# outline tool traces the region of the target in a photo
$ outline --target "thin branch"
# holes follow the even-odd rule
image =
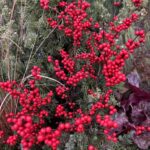
[[[6,100],[10,95],[10,93],[8,93],[3,100],[0,106],[0,110],[1,110]],[[1,113],[1,112],[0,111],[0,113]]]
[[[19,49],[22,54],[24,54],[24,53],[20,46],[14,41],[10,38],[5,36],[6,37],[1,37],[1,39],[5,39],[9,40]]]
[[[39,75],[43,78],[48,79],[52,81],[56,82],[62,85],[62,86],[66,86],[57,80],[53,78],[42,75]]]
[[[17,0],[14,0],[11,12],[10,20],[12,20],[15,7]]]
[[[53,78],[47,76],[41,75],[39,76],[42,77],[42,78],[50,80],[55,82],[63,86],[66,86],[57,80]],[[28,79],[34,76],[30,75],[28,75],[28,76],[24,78],[25,79],[20,82],[23,83]]]
[[[34,53],[32,57],[36,56],[35,55],[44,43],[54,31],[56,28],[54,28],[54,29],[49,32],[49,33],[45,38],[40,44],[39,46]]]
[[[30,62],[32,57],[32,55],[34,48],[34,47],[36,43],[37,39],[36,37],[34,44],[34,45],[31,51],[27,64],[24,74],[22,80],[24,80],[25,76],[26,73],[29,67]],[[22,82],[22,81],[21,80],[21,82]]]

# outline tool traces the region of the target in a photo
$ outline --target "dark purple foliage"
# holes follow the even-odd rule
[[[119,126],[118,130],[116,132],[119,134],[117,135],[124,134],[125,134],[132,130],[135,130],[136,126],[141,126],[150,127],[150,92],[147,92],[139,88],[139,76],[133,73],[129,75],[128,76],[128,84],[127,82],[128,88],[129,90],[123,94],[123,95],[120,102],[121,104],[120,111],[118,111],[116,118],[117,119],[115,119]],[[133,140],[136,145],[141,149],[148,149],[148,148],[150,145],[150,132],[144,132],[140,135],[136,135],[135,132],[132,137]]]

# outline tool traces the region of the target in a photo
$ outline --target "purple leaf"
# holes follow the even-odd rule
[[[119,136],[119,134],[124,134],[129,133],[125,131],[128,131],[135,130],[136,126],[141,126],[150,127],[150,93],[147,92],[137,87],[130,83],[128,83],[128,86],[129,90],[125,93],[123,95],[121,101],[121,109],[123,110],[122,112],[118,112],[117,116],[115,120],[118,124],[119,128],[118,127],[118,131],[114,131],[117,132]],[[148,149],[148,148],[150,145],[150,132],[146,131],[139,135],[134,134],[132,138],[135,144],[141,149]]]
[[[115,132],[119,135],[121,134],[128,133],[131,129],[135,129],[135,128],[134,124],[131,124],[128,119],[125,113],[123,112],[121,113],[117,113],[114,121],[118,124],[118,128],[117,128],[114,130],[112,131]]]
[[[136,70],[134,70],[134,71],[127,75],[128,83],[129,83],[134,86],[137,87],[139,87],[140,82],[140,80],[141,82],[140,77]]]
[[[128,115],[128,118],[130,118],[130,122],[134,124],[135,125],[141,125],[147,118],[143,110],[136,107],[133,107],[132,111],[129,117]]]
[[[141,149],[145,150],[149,150],[148,149],[150,145],[150,132],[146,133],[145,133],[138,136],[134,134],[132,138],[132,139],[137,146]]]

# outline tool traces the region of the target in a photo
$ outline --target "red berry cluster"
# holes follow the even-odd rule
[[[40,95],[39,90],[40,89],[36,88],[34,89],[31,91],[30,91],[26,89],[24,89],[24,92],[20,94],[20,103],[23,108],[24,111],[34,111],[38,110],[39,107],[43,105],[49,104],[51,101],[51,96],[54,94],[52,93],[54,92],[50,91],[45,98],[42,98]]]
[[[110,30],[112,31],[116,31],[114,32],[119,33],[124,30],[127,30],[132,24],[133,23],[138,19],[138,15],[134,13],[130,16],[131,17],[126,18],[122,21],[123,22],[118,25],[114,25],[116,24],[113,22],[110,23]]]
[[[150,127],[144,126],[136,126],[136,129],[135,130],[137,135],[139,135],[143,133],[144,132],[150,132]]]
[[[8,92],[11,92],[13,87],[16,85],[16,81],[7,81],[5,82],[0,82],[0,87],[3,89]]]
[[[136,34],[139,38],[139,42],[141,43],[145,42],[145,34],[144,30],[139,30],[135,32],[135,36]]]
[[[98,101],[92,105],[90,109],[89,114],[92,115],[97,114],[95,113],[102,109],[109,109],[110,113],[108,114],[113,115],[116,111],[116,110],[112,105],[108,105],[109,99],[110,101],[110,96],[112,92],[112,90],[108,90],[105,94],[106,95],[101,95],[99,99],[99,101]]]
[[[52,28],[56,28],[58,26],[57,21],[53,20],[52,18],[48,18],[47,20],[49,24]]]
[[[63,99],[66,99],[68,97],[67,94],[64,93],[66,92],[70,89],[69,88],[62,86],[57,86],[56,88],[56,92],[58,96],[59,96]]]
[[[104,106],[101,102],[97,101],[99,102],[97,102],[94,104],[92,106],[90,110],[90,115],[94,115],[96,112],[97,111],[105,107]]]
[[[35,143],[36,145],[36,136],[37,132],[45,122],[43,119],[46,116],[48,116],[48,112],[46,110],[42,110],[42,106],[44,106],[50,103],[51,102],[51,98],[53,94],[53,92],[51,91],[43,98],[40,96],[39,89],[34,86],[31,90],[26,89],[24,85],[20,86],[15,82],[5,82],[8,84],[1,84],[1,87],[2,89],[7,91],[9,86],[9,94],[13,97],[18,99],[19,101],[19,103],[22,109],[18,112],[15,114],[11,113],[6,115],[7,121],[9,124],[11,128],[11,129],[15,134],[8,137],[6,141],[7,144],[11,145],[15,145],[18,140],[21,139],[21,141],[20,141],[22,145],[25,150],[29,150]],[[32,85],[34,84],[33,80],[32,80],[28,82]],[[34,118],[38,118],[38,122],[35,122]],[[14,89],[17,87],[18,89],[19,90]],[[16,96],[17,97],[14,97],[14,93]],[[17,92],[15,94],[14,90]],[[15,86],[12,85],[16,84],[15,85]]]
[[[61,61],[64,66],[63,65],[64,69],[65,69],[71,74],[73,74],[75,68],[73,67],[75,67],[75,63],[72,59],[72,58],[69,57],[69,54],[66,54],[68,53],[63,50],[61,50],[60,52],[62,59],[63,57],[62,61]]]
[[[91,70],[91,66],[87,68],[85,67],[87,66],[83,66],[82,69],[76,72],[74,72],[77,64],[75,64],[75,63],[64,50],[61,50],[60,52],[62,59],[61,63],[63,64],[63,68],[60,67],[60,63],[59,60],[55,60],[54,63],[54,69],[56,76],[60,79],[67,82],[65,83],[72,86],[77,86],[78,83],[82,80],[88,78],[89,74],[90,74],[91,77],[92,75],[91,71],[93,72],[94,70],[93,71]],[[64,70],[67,70],[69,74],[70,75],[66,75],[66,71]],[[85,68],[89,70],[90,71],[85,71],[84,67]]]
[[[126,50],[122,50],[116,57],[113,61],[111,60],[107,61],[107,62],[104,66],[102,73],[104,74],[106,82],[106,86],[113,86],[123,81],[125,81],[126,78],[124,74],[120,72],[120,71],[124,65],[125,63],[125,61],[128,57],[128,52]]]
[[[83,52],[74,56],[74,58],[78,59],[81,61],[89,62],[87,63],[91,65],[86,65],[87,74],[94,79],[98,78],[95,76],[96,72],[95,67],[94,69],[92,65],[102,63],[103,70],[102,72],[105,78],[107,87],[108,86],[113,86],[125,80],[125,76],[122,72],[123,65],[125,64],[125,60],[128,58],[127,54],[128,55],[134,51],[134,49],[140,46],[140,43],[144,42],[144,35],[145,34],[140,31],[138,33],[136,32],[137,37],[140,37],[138,42],[131,39],[127,41],[126,45],[127,49],[121,49],[119,45],[117,45],[115,40],[117,40],[122,31],[126,30],[138,19],[138,15],[134,13],[129,17],[124,19],[121,24],[116,25],[118,24],[115,22],[111,22],[108,31],[102,30],[98,33],[96,32],[92,32],[90,29],[93,25],[100,26],[98,22],[94,23],[93,19],[89,18],[90,19],[83,19],[87,21],[85,21],[82,20],[82,12],[87,18],[86,8],[88,8],[88,4],[88,3],[84,1],[84,2],[79,0],[76,4],[76,2],[69,3],[65,2],[58,3],[65,9],[64,10],[60,12],[58,16],[57,21],[50,18],[49,21],[50,24],[54,24],[55,27],[58,21],[59,20],[64,19],[64,23],[60,25],[59,25],[58,29],[64,31],[66,35],[70,37],[74,37],[74,42],[72,43],[79,46],[80,41],[82,36],[83,35],[79,33],[82,31],[82,33],[85,31],[89,37],[87,39],[84,43],[86,46],[90,51],[91,52]],[[76,86],[77,84],[80,80],[75,78],[77,77],[74,75],[67,77],[64,70],[60,69],[59,63],[57,60],[55,67],[56,75],[63,80],[67,81],[67,84]],[[62,62],[61,62],[70,74],[74,71],[75,63],[64,50],[63,51],[62,49],[61,54],[63,58]],[[90,21],[90,25],[85,28],[85,30],[83,27],[86,22],[88,25],[87,20],[88,21]],[[79,37],[77,36],[78,41],[76,41],[75,35],[73,34],[77,32],[81,36]],[[127,56],[123,58],[119,58],[122,57],[118,55],[126,55]],[[115,46],[119,54],[114,50]],[[65,8],[63,7],[66,3],[66,7]],[[118,19],[113,20],[118,22]],[[116,60],[111,58],[116,57]],[[79,80],[79,81],[73,82],[75,81],[73,80]],[[84,5],[87,5],[87,7],[84,7]],[[121,53],[122,52],[119,53],[119,51],[124,51]],[[78,31],[73,31],[73,30],[77,30]],[[123,53],[127,53],[125,54],[121,54]],[[91,70],[92,68],[92,72],[90,72]],[[80,14],[80,16],[77,15]],[[77,21],[78,23],[75,22]]]
[[[61,69],[60,65],[58,60],[55,60],[54,63],[54,70],[57,77],[62,80],[67,80],[68,78],[66,74],[63,69]]]
[[[37,80],[40,80],[41,78],[40,74],[41,70],[38,66],[33,66],[32,70],[31,71],[32,76]]]
[[[139,44],[145,42],[145,34],[143,30],[138,30],[140,31],[136,31],[135,34],[137,37],[135,39],[138,37],[139,39],[140,40],[136,41],[132,39],[128,39],[127,43],[126,41],[126,46],[128,50],[132,53],[134,52],[134,49],[139,47],[141,45]]]
[[[119,7],[121,4],[121,2],[114,2],[113,5]]]
[[[70,85],[75,86],[73,87],[77,86],[77,83],[84,79],[88,77],[88,72],[84,71],[84,69],[83,69],[79,71],[74,75],[70,76],[67,81],[67,84]]]
[[[37,125],[33,123],[31,116],[26,116],[19,114],[21,115],[17,114],[19,115],[14,117],[16,118],[13,118],[9,116],[7,120],[11,125],[11,129],[16,132],[18,136],[22,138],[21,141],[21,145],[22,143],[23,148],[28,149],[30,149],[35,142],[35,140],[36,140],[34,136],[35,136],[35,130],[37,129]],[[14,137],[15,136],[13,136],[9,137],[8,140],[9,142],[10,140],[14,142],[13,144],[15,144],[17,138],[17,135],[15,139]]]
[[[118,127],[117,123],[111,120],[110,116],[106,115],[105,115],[103,119],[102,118],[100,115],[97,115],[96,118],[96,122],[101,126],[105,127],[104,133],[107,137],[108,140],[113,140],[111,141],[117,142],[117,138],[115,133],[114,133],[110,135],[110,130]]]
[[[35,88],[35,80],[31,80],[30,79],[29,84],[32,89]]]
[[[88,145],[88,150],[97,150],[97,148],[96,148],[92,145]]]
[[[53,150],[57,150],[57,148],[60,143],[60,138],[62,134],[63,131],[67,132],[71,130],[71,124],[67,122],[65,123],[60,123],[57,129],[55,130],[54,130],[50,127],[46,127],[41,129],[38,133],[37,137],[38,143],[39,144],[44,142],[46,145],[50,146]]]
[[[111,105],[109,108],[110,110],[109,114],[112,115],[116,113],[117,111],[115,107]]]
[[[91,28],[91,19],[88,19],[86,11],[86,9],[90,7],[90,4],[88,2],[80,0],[77,1],[79,2],[74,2],[68,3],[70,2],[64,2],[64,1],[59,3],[58,5],[64,9],[64,10],[60,12],[57,19],[60,20],[62,20],[63,18],[64,24],[62,25],[58,25],[58,29],[63,30],[66,35],[67,36],[73,38],[74,42],[72,43],[76,46],[80,46],[82,37],[83,37],[83,31],[86,31],[90,26]],[[48,21],[51,27],[55,28],[57,24],[58,24],[56,20],[54,20],[51,18],[49,18]]]
[[[90,95],[93,95],[91,96],[96,97],[97,95],[92,91],[94,90],[88,89],[87,93]]]
[[[109,60],[113,55],[116,55],[116,52],[114,52],[111,50],[111,45],[107,43],[103,43],[98,46],[98,50],[101,51],[101,56],[99,58],[100,61],[106,61]],[[104,32],[105,33],[105,32]],[[105,35],[105,34],[104,35]]]
[[[76,131],[80,133],[83,132],[84,132],[85,128],[84,130],[84,125],[87,125],[91,123],[92,119],[91,117],[87,115],[84,115],[80,118],[76,118],[75,121],[75,125]]]
[[[105,126],[104,127],[109,129],[112,128],[116,128],[117,127],[117,123],[111,120],[110,116],[106,115],[107,116],[104,116],[103,120],[100,115],[97,115],[96,119],[97,117],[97,124],[98,122],[101,126]]]
[[[4,131],[0,130],[0,139],[3,138],[4,134]]]
[[[16,144],[18,138],[17,135],[12,135],[14,136],[9,136],[6,142],[8,144],[12,146]]]
[[[99,59],[94,52],[92,53],[86,53],[84,52],[75,56],[76,59],[79,59],[83,61],[83,60],[87,60],[85,61],[89,60],[91,64],[95,63],[95,62],[99,61]]]
[[[141,5],[143,1],[144,0],[132,0],[132,1],[136,7],[142,6]]]
[[[53,150],[56,150],[58,146],[60,143],[61,142],[57,139],[59,139],[61,135],[61,131],[57,130],[54,131],[50,128],[52,127],[44,127],[46,128],[42,128],[39,132],[37,137],[38,143],[42,143],[43,142],[47,145],[51,147],[52,147]]]
[[[74,108],[76,104],[73,102],[69,102],[68,104],[70,109],[73,109]]]
[[[55,114],[55,116],[58,117],[63,117],[73,119],[73,117],[78,113],[74,112],[70,112],[66,111],[64,106],[60,104],[56,107]],[[73,104],[75,103],[69,103],[70,110],[71,109],[73,109],[75,105]]]
[[[91,124],[96,118],[96,122],[105,129],[104,132],[109,140],[111,140],[115,142],[117,141],[115,132],[111,134],[111,129],[117,128],[117,124],[111,119],[111,115],[115,113],[116,109],[112,106],[108,104],[112,90],[108,90],[105,95],[101,96],[100,95],[99,101],[92,105],[90,109],[85,113],[84,114],[81,108],[80,108],[74,112],[70,112],[66,110],[64,106],[59,104],[56,108],[55,117],[61,117],[69,119],[71,119],[72,125],[68,122],[63,124],[61,123],[58,124],[58,128],[54,130],[50,127],[45,127],[45,122],[44,117],[48,117],[49,113],[45,110],[42,109],[43,106],[47,106],[51,101],[51,97],[53,96],[53,92],[51,90],[43,99],[40,95],[39,89],[35,86],[31,91],[25,88],[25,86],[22,86],[23,89],[20,89],[18,96],[20,105],[22,106],[22,109],[16,114],[11,113],[7,115],[7,120],[11,127],[12,131],[14,131],[16,134],[13,136],[8,137],[7,142],[7,144],[12,145],[14,144],[21,139],[21,141],[20,141],[22,145],[25,150],[29,150],[33,145],[39,144],[44,142],[46,145],[50,146],[54,150],[56,150],[59,144],[60,144],[60,140],[62,133],[62,132],[66,132],[70,131],[79,133],[84,132],[89,125],[93,125]],[[106,115],[103,118],[101,115],[97,115],[95,119],[94,115],[101,109],[108,109],[110,116]],[[75,104],[74,102],[69,102],[68,104],[72,110],[74,108]],[[10,90],[14,90],[12,86]]]
[[[47,60],[49,63],[53,62],[52,57],[53,56],[49,56],[48,55]]]
[[[45,10],[49,10],[49,0],[40,0],[40,6]]]
[[[57,117],[61,117],[62,116],[67,117],[67,112],[65,110],[64,106],[60,105],[59,104],[56,108],[55,116]]]

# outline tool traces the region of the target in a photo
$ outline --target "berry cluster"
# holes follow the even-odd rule
[[[53,56],[49,56],[48,55],[47,60],[49,63],[53,62],[52,57]]]
[[[70,85],[75,86],[73,87],[77,86],[77,83],[84,79],[88,77],[88,72],[87,72],[83,69],[79,71],[74,75],[70,76],[67,81],[67,84]]]
[[[44,127],[46,128],[42,128],[39,132],[37,137],[38,143],[42,143],[43,142],[47,145],[51,147],[52,147],[53,150],[56,150],[58,146],[60,143],[61,142],[57,139],[59,139],[61,135],[61,131],[59,130],[57,130],[53,131],[51,127]]]
[[[11,129],[15,134],[8,137],[6,141],[7,144],[11,145],[15,145],[18,140],[21,139],[21,141],[20,141],[22,145],[25,150],[29,150],[35,143],[36,145],[36,136],[37,132],[45,122],[43,119],[44,117],[48,116],[48,112],[46,110],[42,110],[42,106],[45,106],[51,102],[51,98],[53,94],[53,92],[51,91],[43,98],[40,96],[39,89],[35,87],[34,82],[34,80],[29,80],[31,81],[27,81],[32,85],[32,90],[29,90],[25,88],[25,86],[17,84],[16,82],[6,82],[6,84],[2,84],[0,85],[3,90],[7,91],[9,86],[9,93],[13,98],[17,98],[22,109],[18,112],[15,114],[11,113],[6,115],[7,121],[9,124],[11,128]],[[38,123],[37,121],[36,123],[34,118],[38,118]],[[4,134],[2,131],[1,136]],[[18,90],[15,89],[17,86]]]
[[[45,10],[49,10],[49,0],[40,0],[40,6]]]
[[[82,115],[82,117],[80,118],[76,118],[75,121],[75,125],[76,131],[80,133],[83,132],[84,132],[85,128],[84,130],[84,125],[86,125],[90,124],[92,120],[90,116],[86,115]]]
[[[0,133],[0,139],[3,138],[4,134],[4,131],[1,130]]]
[[[111,60],[107,61],[107,62],[104,66],[102,73],[104,74],[106,82],[106,86],[113,86],[123,81],[125,81],[126,78],[124,74],[120,72],[120,71],[124,65],[126,63],[124,62],[128,57],[128,52],[126,50],[122,50],[116,57],[113,61]]]
[[[116,24],[113,22],[110,23],[110,30],[116,32],[116,33],[120,33],[121,31],[126,30],[138,19],[138,15],[134,13],[130,16],[131,17],[126,18],[122,21],[123,22],[118,25],[114,25]]]
[[[95,23],[92,18],[88,19],[88,15],[85,10],[90,6],[86,1],[79,0],[78,2],[71,2],[73,3],[65,2],[60,2],[59,5],[62,9],[57,18],[57,21],[51,18],[48,19],[51,26],[58,26],[58,30],[62,31],[63,30],[66,36],[73,38],[73,44],[80,47],[80,42],[83,37],[84,31],[87,35],[87,40],[83,41],[89,51],[90,52],[83,52],[74,56],[74,58],[81,61],[85,61],[88,65],[86,63],[86,75],[91,77],[95,80],[97,79],[96,74],[97,71],[93,67],[94,64],[102,63],[102,72],[105,78],[106,82],[106,86],[113,86],[120,83],[126,79],[124,74],[122,73],[122,69],[129,54],[134,52],[134,49],[140,46],[140,42],[141,43],[145,42],[144,37],[145,36],[143,31],[139,31],[134,34],[140,39],[138,41],[134,41],[134,39],[129,39],[126,44],[126,49],[121,49],[119,45],[115,44],[119,37],[120,33],[128,29],[138,19],[138,15],[134,13],[129,17],[124,19],[122,22],[118,24],[118,18],[114,19],[114,22],[111,22],[109,25],[108,31],[102,30],[98,32],[89,30],[94,26],[100,27],[98,22]],[[67,81],[67,84],[76,86],[79,81],[79,73],[85,74],[85,71],[78,71],[77,74],[73,74],[75,68],[75,60],[73,60],[69,56],[65,51],[66,50],[61,50],[61,55],[63,59],[61,62],[63,66],[72,76],[68,77],[67,76],[64,70],[60,69],[59,61],[57,61],[55,66],[56,74],[60,79]],[[64,20],[63,24],[58,25],[58,21],[62,19]],[[125,55],[125,57],[119,56],[120,55]],[[87,78],[82,76],[82,79]],[[82,15],[86,15],[83,18]],[[127,54],[121,54],[125,52]],[[111,59],[115,57],[117,59]],[[64,8],[65,4],[67,6]],[[114,51],[114,46],[116,49]]]
[[[101,102],[97,101],[99,102],[97,102],[94,104],[92,106],[90,110],[90,115],[94,115],[96,112],[97,111],[105,107],[104,106]]]
[[[121,2],[114,2],[113,5],[119,7],[121,4]]]
[[[132,0],[132,1],[136,7],[142,6],[141,5],[143,1],[144,0]]]
[[[67,117],[67,112],[65,110],[64,106],[60,105],[59,104],[56,108],[55,116],[57,117],[61,117],[62,116]]]
[[[66,74],[63,69],[61,69],[59,62],[59,60],[55,60],[54,63],[54,70],[56,75],[59,79],[64,80],[66,81],[68,78]]]
[[[15,118],[12,118],[12,116],[9,116],[7,120],[7,122],[11,124],[11,129],[17,133],[18,137],[19,137],[23,138],[21,139],[21,143],[25,149],[27,149],[31,148],[33,144],[34,144],[36,139],[35,139],[34,135],[35,136],[34,130],[38,129],[37,128],[37,125],[33,123],[31,116],[17,115],[19,116],[15,116]],[[17,136],[10,136],[9,138],[8,136],[7,143],[9,142],[13,142],[8,144],[15,144],[16,140],[17,140]]]
[[[68,97],[67,94],[64,93],[66,92],[70,89],[63,86],[57,86],[56,88],[56,92],[59,97],[60,95],[62,99],[66,99]]]
[[[101,126],[105,127],[104,133],[107,137],[108,140],[113,140],[111,141],[117,142],[117,138],[115,133],[114,133],[110,135],[110,132],[109,132],[113,127],[113,129],[118,127],[117,123],[111,120],[110,116],[106,115],[105,115],[103,119],[102,118],[100,115],[97,115],[96,118],[96,122]]]
[[[139,38],[139,43],[141,43],[145,42],[145,34],[144,30],[139,30],[135,32],[135,36],[136,34]]]
[[[98,96],[92,91],[94,90],[88,89],[87,93],[92,96],[94,97]]]
[[[136,41],[132,39],[128,39],[127,43],[126,41],[126,46],[128,50],[132,53],[134,52],[134,49],[139,47],[141,42],[142,44],[145,40],[145,34],[143,30],[139,30],[141,31],[136,31],[135,34],[137,37],[135,39],[138,37],[139,39],[140,40]]]
[[[15,135],[11,136],[9,136],[6,142],[8,144],[12,146],[16,144],[18,137]]]
[[[71,74],[73,74],[75,68],[73,67],[75,67],[75,63],[72,59],[72,58],[69,57],[69,54],[66,54],[68,53],[63,50],[61,50],[60,52],[62,59],[63,57],[62,61],[61,61],[64,66],[63,65],[64,69],[65,69]]]
[[[0,82],[0,87],[6,91],[9,92],[11,92],[12,88],[16,85],[16,81],[7,81],[5,82]]]
[[[32,76],[37,80],[40,80],[41,78],[40,74],[41,70],[38,66],[33,66],[32,70],[31,71]]]
[[[88,150],[97,150],[97,148],[96,148],[92,145],[88,145]]]
[[[135,130],[137,135],[139,135],[143,133],[144,132],[150,132],[150,127],[144,126],[136,126],[136,129]]]
[[[65,10],[61,11],[57,18],[59,20],[63,20],[64,22],[64,24],[59,26],[57,22],[59,21],[54,20],[51,18],[48,19],[48,21],[51,27],[54,28],[55,28],[57,24],[59,29],[63,31],[64,31],[65,35],[69,37],[73,38],[74,42],[73,41],[74,46],[80,46],[83,35],[83,31],[86,32],[86,31],[90,26],[91,28],[91,19],[88,19],[86,11],[86,9],[90,7],[90,4],[88,2],[80,0],[77,1],[79,2],[74,2],[70,3],[68,2],[64,2],[64,1],[57,4]]]

